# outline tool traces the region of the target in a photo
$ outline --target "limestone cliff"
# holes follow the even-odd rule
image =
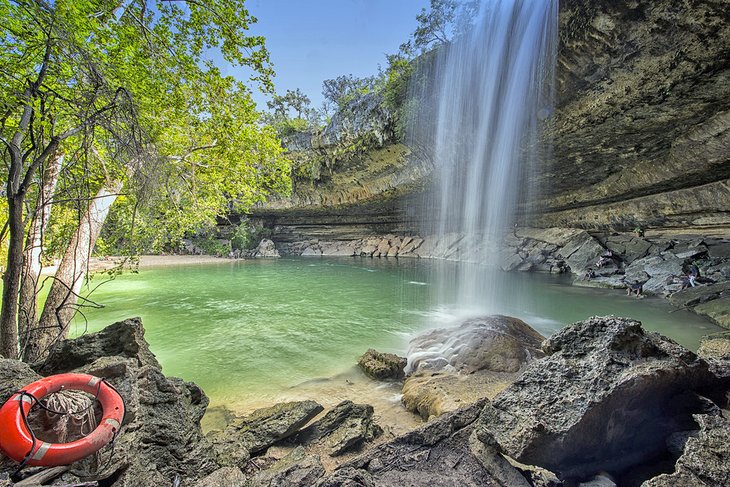
[[[678,227],[698,230],[730,226],[730,10],[725,0],[659,0],[655,1],[563,0],[560,8],[556,108],[545,135],[553,141],[552,155],[543,161],[538,181],[543,195],[535,206],[540,213],[524,220],[533,225],[625,230],[641,227]],[[416,230],[407,208],[415,203],[430,169],[429,161],[394,141],[388,115],[370,99],[353,108],[355,115],[339,118],[319,136],[292,146],[295,154],[320,154],[315,171],[327,170],[327,177],[299,187],[291,200],[274,202],[255,212],[292,239],[298,235],[331,237]],[[370,140],[369,150],[359,150],[355,141]]]
[[[554,156],[546,162],[540,183],[546,194],[545,200],[537,206],[547,208],[541,219],[542,224],[592,227],[669,226],[704,226],[730,223],[730,36],[730,11],[726,1],[602,1],[568,0],[561,3],[557,91],[558,103],[553,129],[547,133],[554,141]]]

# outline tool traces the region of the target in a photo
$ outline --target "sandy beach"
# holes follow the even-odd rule
[[[109,270],[121,265],[125,269],[163,267],[169,266],[201,264],[230,262],[230,259],[204,255],[144,255],[139,257],[138,262],[130,257],[114,256],[103,258],[94,257],[90,259],[88,269],[91,273]],[[55,273],[57,266],[48,266],[43,268],[42,275],[52,275]]]

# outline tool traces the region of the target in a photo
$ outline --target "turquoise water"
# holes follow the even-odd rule
[[[85,310],[86,321],[77,316],[72,327],[72,335],[98,330],[111,323],[133,316],[141,316],[148,341],[166,373],[199,383],[210,397],[212,405],[226,405],[238,410],[248,410],[284,398],[303,383],[337,400],[344,387],[352,386],[356,359],[368,348],[405,355],[409,338],[420,331],[452,321],[456,314],[448,308],[431,309],[430,289],[435,263],[415,260],[301,258],[297,259],[226,261],[219,263],[142,269],[138,274],[125,274],[96,288],[91,298],[105,308]],[[640,319],[648,329],[660,331],[695,350],[700,336],[719,330],[713,325],[688,312],[675,311],[661,299],[632,299],[620,291],[589,289],[565,286],[565,280],[553,276],[529,274],[502,274],[498,312],[520,317],[547,336],[562,326],[595,315],[612,314]],[[335,387],[323,379],[345,374]],[[91,285],[97,285],[102,280],[96,277]]]

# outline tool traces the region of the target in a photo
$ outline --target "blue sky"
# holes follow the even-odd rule
[[[417,25],[415,17],[423,7],[428,7],[430,0],[247,0],[246,7],[259,21],[250,28],[251,34],[264,35],[276,73],[274,80],[277,93],[284,94],[287,89],[300,89],[312,100],[312,106],[319,108],[322,102],[321,88],[324,80],[347,74],[363,77],[376,74],[379,64],[385,66],[386,60],[385,55],[397,52],[399,45],[407,40]],[[265,96],[255,91],[254,98],[261,109],[266,109]]]

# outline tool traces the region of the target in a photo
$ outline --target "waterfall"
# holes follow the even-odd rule
[[[457,296],[454,304],[461,315],[491,313],[499,310],[494,297],[499,281],[502,241],[516,225],[518,208],[524,213],[535,196],[533,165],[546,148],[540,138],[540,127],[550,121],[557,38],[558,0],[482,0],[478,15],[472,26],[447,45],[440,48],[428,64],[428,86],[421,85],[420,107],[408,139],[433,162],[434,183],[424,206],[422,233],[438,237],[435,254],[448,259],[468,261],[469,265],[442,265],[433,280],[437,284],[437,302],[446,293]]]

